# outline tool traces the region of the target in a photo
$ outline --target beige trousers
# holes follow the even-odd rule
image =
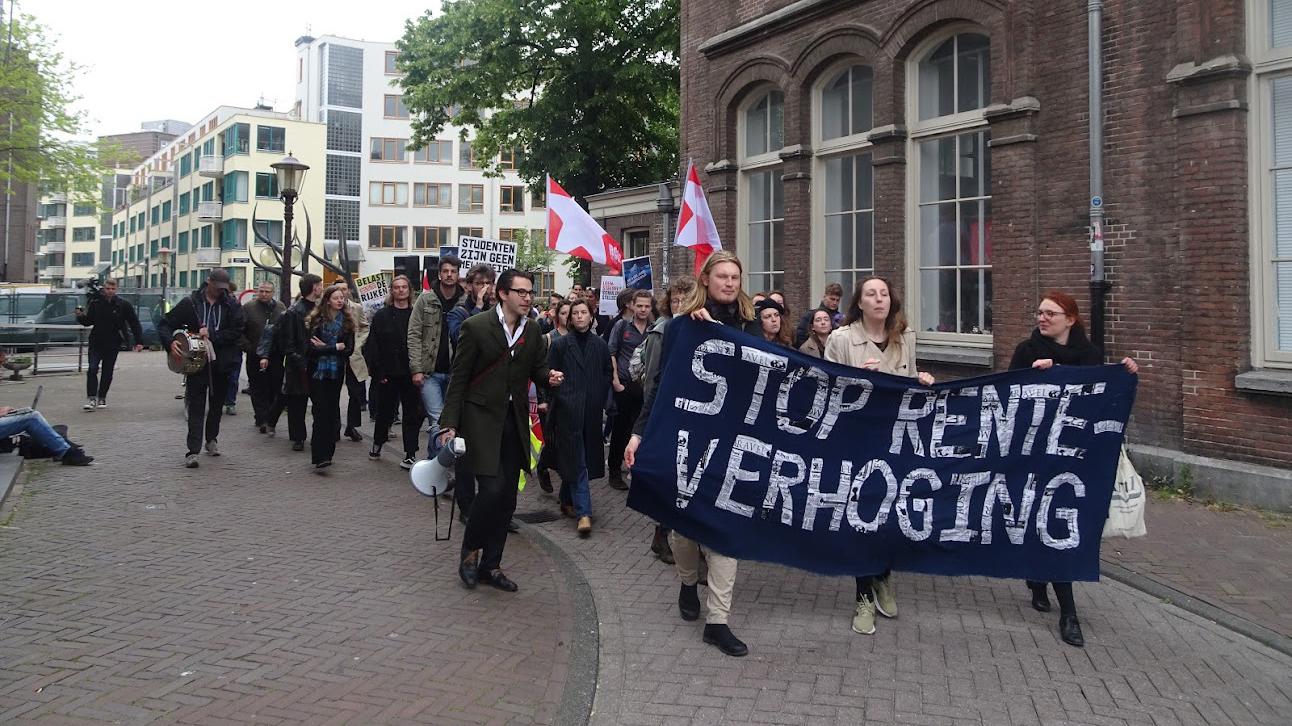
[[[708,567],[706,603],[707,607],[706,624],[727,624],[731,605],[732,593],[737,572],[737,560],[705,548],[704,553]],[[673,532],[670,535],[670,543],[674,557],[677,572],[684,585],[694,585],[698,582],[701,547],[697,543]]]

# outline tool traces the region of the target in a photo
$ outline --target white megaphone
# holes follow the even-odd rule
[[[447,446],[442,447],[436,457],[416,462],[410,472],[410,478],[415,490],[428,497],[435,497],[444,492],[448,485],[448,476],[457,458],[466,453],[466,440],[456,436]]]

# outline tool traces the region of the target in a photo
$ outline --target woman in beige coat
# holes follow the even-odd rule
[[[908,328],[900,299],[885,278],[873,276],[858,283],[845,313],[844,324],[829,335],[825,349],[825,359],[855,367],[918,379],[921,385],[933,385],[934,379],[931,374],[918,372],[916,365],[916,333]],[[856,578],[857,605],[851,628],[859,634],[872,634],[875,630],[875,612],[891,618],[897,616],[897,606],[891,582],[891,570],[887,569],[881,574]]]

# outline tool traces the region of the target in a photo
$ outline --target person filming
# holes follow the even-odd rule
[[[100,296],[90,296],[87,308],[77,307],[75,312],[78,323],[91,329],[88,343],[87,400],[82,409],[88,411],[107,407],[107,394],[112,382],[117,356],[128,334],[133,336],[133,351],[138,352],[143,349],[143,336],[140,322],[132,305],[118,296],[118,282],[114,279],[108,279],[103,282]]]

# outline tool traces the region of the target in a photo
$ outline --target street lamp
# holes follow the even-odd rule
[[[165,310],[167,295],[167,289],[170,272],[170,261],[173,251],[168,247],[163,247],[158,250],[159,260],[162,266],[162,292],[161,296],[162,304],[162,309]]]
[[[280,161],[270,166],[276,170],[279,194],[284,206],[284,234],[282,246],[280,282],[280,298],[285,305],[291,306],[291,282],[292,260],[291,250],[293,207],[303,183],[305,174],[310,167],[297,160],[290,153]]]

